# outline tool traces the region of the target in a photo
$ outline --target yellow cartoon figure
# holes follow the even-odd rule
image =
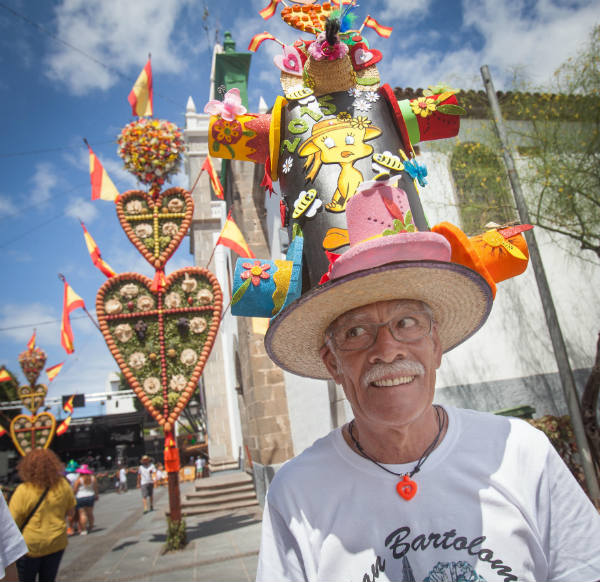
[[[330,119],[318,122],[313,126],[311,137],[301,144],[298,153],[301,157],[308,157],[304,167],[309,172],[306,176],[306,181],[313,181],[323,164],[339,164],[341,168],[337,184],[337,188],[330,202],[324,206],[330,212],[341,212],[345,211],[347,201],[352,196],[363,179],[362,173],[353,166],[354,162],[372,154],[373,146],[364,143],[381,135],[382,131],[377,127],[371,126],[371,122],[365,115],[354,118],[339,115],[336,119]]]

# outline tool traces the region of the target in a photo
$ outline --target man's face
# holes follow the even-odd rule
[[[430,332],[414,342],[398,341],[392,335],[388,326],[379,327],[374,344],[367,348],[353,351],[346,351],[336,348],[329,339],[321,350],[321,355],[326,366],[336,383],[341,384],[350,403],[357,421],[398,427],[415,421],[428,410],[433,401],[435,386],[436,370],[440,366],[442,351],[435,322]],[[362,323],[384,323],[391,319],[404,325],[405,320],[410,325],[412,313],[422,319],[426,306],[419,301],[396,300],[375,303],[353,310],[339,317],[329,328],[353,336],[363,333]]]

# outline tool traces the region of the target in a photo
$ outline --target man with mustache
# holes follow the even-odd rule
[[[436,374],[445,353],[478,331],[489,315],[493,297],[491,284],[481,271],[451,261],[450,243],[437,232],[413,230],[382,236],[380,231],[394,223],[386,213],[393,204],[395,215],[407,206],[403,191],[388,184],[364,183],[349,201],[346,212],[351,246],[332,266],[330,280],[302,296],[272,321],[264,341],[270,357],[285,370],[304,376],[332,379],[343,387],[354,417],[281,467],[270,486],[265,506],[257,580],[363,580],[443,581],[600,580],[600,557],[595,540],[600,539],[600,516],[544,434],[521,420],[434,404]]]

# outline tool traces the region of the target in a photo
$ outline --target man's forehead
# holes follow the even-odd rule
[[[357,318],[367,317],[372,316],[378,308],[383,308],[384,311],[389,312],[394,312],[405,309],[410,310],[429,310],[429,307],[423,302],[418,300],[402,299],[397,300],[392,300],[377,302],[373,303],[353,309],[341,315],[333,321],[331,325],[335,323]]]

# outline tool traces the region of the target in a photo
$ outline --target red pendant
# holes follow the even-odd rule
[[[399,495],[403,498],[408,501],[412,499],[416,495],[417,491],[417,484],[406,474],[400,482],[396,485],[396,489]]]

